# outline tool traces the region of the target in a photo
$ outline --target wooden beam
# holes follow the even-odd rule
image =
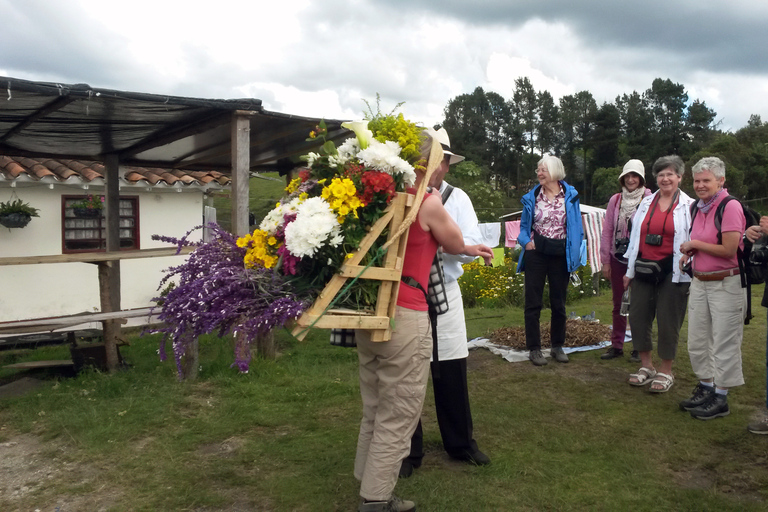
[[[0,266],[36,264],[47,263],[96,263],[104,261],[115,261],[127,259],[136,259],[175,256],[178,250],[176,247],[146,249],[130,251],[83,253],[52,255],[20,256],[8,257],[0,257]],[[179,254],[186,255],[193,251],[197,247],[191,246],[184,246]]]
[[[249,177],[250,155],[249,149],[250,137],[250,118],[254,113],[246,111],[237,111],[233,114],[231,126],[231,150],[232,172],[232,201],[231,221],[232,231],[235,236],[242,236],[248,233],[250,227],[248,221],[249,195]]]

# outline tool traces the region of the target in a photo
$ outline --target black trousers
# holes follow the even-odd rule
[[[467,379],[467,358],[432,362],[431,367],[437,419],[445,450],[450,456],[461,458],[468,452],[472,453],[479,449],[473,437],[473,427],[469,401]],[[423,446],[423,431],[420,419],[411,441],[411,451],[405,460],[409,462],[415,467],[420,467],[424,455]],[[435,365],[439,365],[439,377],[435,377]]]
[[[541,350],[540,315],[543,304],[543,295],[545,283],[545,278],[549,283],[549,293],[551,312],[551,347],[562,347],[565,341],[566,325],[566,308],[565,304],[569,275],[565,256],[547,256],[536,250],[526,250],[524,255],[525,313],[524,311],[526,339],[527,350]]]

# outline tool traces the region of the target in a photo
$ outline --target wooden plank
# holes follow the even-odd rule
[[[5,365],[4,368],[15,369],[40,369],[62,367],[73,367],[74,365],[72,360],[52,360],[48,361],[32,361]]]
[[[364,266],[354,265],[346,265],[339,273],[342,277],[376,280],[385,281],[399,281],[401,276],[401,270],[398,268],[391,268],[370,267],[366,269]]]
[[[0,334],[17,334],[26,332],[47,331],[51,331],[92,322],[99,322],[105,320],[115,319],[122,320],[124,324],[127,318],[133,318],[145,316],[149,316],[150,308],[143,308],[141,309],[111,312],[90,313],[60,317],[41,319],[7,322],[0,323]]]
[[[177,247],[163,247],[161,248],[145,249],[129,251],[85,253],[50,255],[15,256],[11,257],[0,257],[0,266],[36,264],[47,263],[95,263],[103,261],[114,261],[128,259],[135,259],[174,256],[176,255]],[[180,255],[187,255],[196,248],[187,246],[182,248]]]
[[[310,323],[317,321],[312,328],[328,328],[363,329],[386,329],[389,325],[390,320],[389,317],[382,317],[361,315],[357,316],[347,315],[337,315],[326,314],[321,316],[315,315],[307,315],[306,320]]]

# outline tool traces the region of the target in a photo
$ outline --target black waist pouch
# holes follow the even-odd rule
[[[536,251],[540,252],[547,256],[566,256],[566,239],[554,239],[545,237],[534,231],[533,236]]]

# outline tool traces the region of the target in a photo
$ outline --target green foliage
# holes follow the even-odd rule
[[[520,250],[511,251],[506,249],[504,266],[488,267],[477,261],[463,265],[464,273],[459,280],[463,301],[465,308],[479,307],[488,308],[495,308],[512,306],[523,307],[525,303],[524,290],[524,274],[516,272]],[[578,286],[569,283],[566,303],[594,295],[597,293],[593,288],[590,266],[583,266],[577,272],[582,283]],[[544,304],[549,305],[549,286],[547,282],[544,292]],[[600,280],[600,287],[609,287],[608,281]]]
[[[0,202],[0,216],[4,216],[16,213],[28,216],[29,217],[39,217],[39,210],[33,207],[28,203],[24,202],[20,199],[13,200],[15,201]]]
[[[222,510],[319,511],[356,509],[360,483],[351,475],[361,411],[356,350],[329,346],[327,332],[320,329],[300,344],[281,331],[276,333],[279,355],[277,361],[254,360],[247,375],[230,368],[232,338],[201,337],[200,377],[198,382],[177,382],[172,362],[161,363],[156,356],[158,338],[129,335],[130,344],[120,348],[130,368],[111,375],[90,370],[70,380],[39,375],[41,386],[23,397],[0,399],[0,433],[7,469],[25,448],[30,453],[9,477],[23,483],[23,490],[0,493],[0,510],[112,510],[119,511]],[[675,366],[676,385],[669,392],[655,397],[624,382],[640,366],[623,359],[601,361],[599,351],[572,354],[570,364],[536,368],[528,363],[509,363],[483,349],[470,352],[468,368],[475,437],[494,462],[480,468],[451,461],[444,453],[436,420],[432,391],[428,389],[422,417],[427,457],[414,478],[398,481],[396,494],[415,501],[421,511],[567,510],[572,511],[652,510],[765,511],[767,482],[764,440],[747,432],[744,426],[765,407],[765,309],[745,329],[742,350],[746,384],[730,392],[731,416],[703,423],[678,410],[678,404],[698,382],[690,367],[686,341],[687,325],[683,325]],[[477,308],[466,311],[469,337],[523,324],[523,311],[518,306],[491,310]],[[0,378],[10,378],[10,370],[1,367],[12,362],[68,358],[67,346],[0,353]],[[604,293],[568,305],[579,316],[595,311],[602,324],[611,323],[611,293]],[[654,446],[654,456],[639,456],[640,446]],[[758,304],[763,288],[753,287],[753,304]],[[541,322],[549,322],[549,311],[543,310]]]
[[[599,168],[595,170],[592,177],[593,191],[592,200],[590,204],[595,205],[606,205],[612,196],[616,193],[621,191],[621,187],[618,178],[622,171],[622,167],[614,167],[610,168]]]
[[[458,164],[452,165],[445,179],[450,184],[463,190],[469,196],[480,222],[496,221],[503,212],[505,202],[504,194],[500,191],[495,189],[489,182],[489,171],[470,161],[466,160]]]

